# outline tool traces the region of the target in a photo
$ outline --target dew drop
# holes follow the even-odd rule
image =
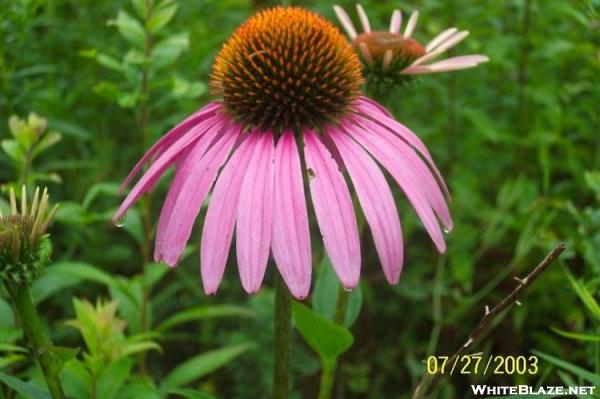
[[[445,228],[443,230],[444,233],[449,234],[450,232],[450,230]]]
[[[352,292],[352,288],[347,287],[343,287],[344,291],[348,292]]]
[[[315,178],[316,176],[314,170],[310,168],[308,168],[307,171],[308,176],[309,180],[309,181]]]
[[[124,226],[125,220],[125,216],[122,217],[114,221],[114,225],[119,228],[122,228]]]

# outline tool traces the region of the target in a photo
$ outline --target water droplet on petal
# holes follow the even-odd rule
[[[445,228],[444,227],[443,232],[447,234],[450,233],[450,230]]]
[[[125,220],[125,216],[122,217],[114,221],[114,225],[119,228],[122,228],[124,226]]]
[[[352,288],[347,287],[343,287],[344,291],[348,292],[352,292]]]

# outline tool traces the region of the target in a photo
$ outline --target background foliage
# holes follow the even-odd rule
[[[339,359],[336,398],[409,398],[424,370],[423,359],[429,354],[452,354],[477,323],[487,305],[494,305],[515,286],[512,277],[525,275],[559,239],[567,242],[568,252],[528,292],[521,305],[510,310],[478,348],[486,353],[525,355],[534,350],[542,357],[539,375],[459,376],[443,382],[435,395],[440,398],[469,397],[468,382],[600,385],[600,311],[596,299],[600,290],[600,84],[600,3],[596,0],[425,0],[396,2],[362,1],[376,27],[386,30],[393,8],[422,11],[415,37],[424,42],[449,25],[472,32],[456,53],[485,53],[492,60],[476,70],[420,78],[416,85],[395,91],[384,101],[396,116],[424,139],[450,186],[455,229],[448,237],[448,254],[439,256],[404,200],[399,200],[407,245],[405,270],[399,286],[386,285],[368,231],[363,234],[363,284],[352,294],[345,324],[353,335],[354,345]],[[219,294],[206,298],[199,283],[197,249],[193,244],[178,269],[149,263],[151,231],[169,180],[165,178],[150,199],[128,214],[121,230],[109,221],[119,201],[118,184],[145,149],[167,129],[210,99],[206,80],[216,52],[235,27],[267,2],[222,0],[173,1],[11,0],[0,3],[0,139],[0,179],[4,193],[11,184],[46,184],[61,208],[52,230],[55,262],[32,289],[54,343],[82,349],[66,356],[63,377],[69,397],[126,398],[184,397],[267,398],[270,390],[273,268],[261,293],[250,297],[244,294],[231,261]],[[44,397],[41,374],[28,358],[8,301],[0,298],[0,397]],[[320,364],[311,347],[296,333],[293,350],[294,398],[316,396]],[[326,318],[332,318],[337,283],[323,261],[308,306]],[[301,3],[334,20],[331,0]],[[17,142],[17,129],[36,129],[40,142]],[[8,128],[11,114],[25,119],[31,111],[47,120],[47,127],[36,118]],[[315,314],[298,307],[297,323],[310,323]],[[315,246],[314,259],[322,258],[320,246]],[[355,16],[351,1],[341,3]]]

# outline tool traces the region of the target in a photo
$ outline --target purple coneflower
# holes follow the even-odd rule
[[[390,23],[389,31],[372,31],[368,17],[362,6],[357,3],[356,7],[364,33],[358,34],[350,18],[343,8],[338,5],[334,6],[335,13],[354,45],[362,56],[369,72],[390,77],[395,75],[398,80],[409,75],[435,73],[471,68],[489,60],[486,56],[477,54],[452,57],[444,60],[431,63],[434,59],[455,46],[468,36],[469,31],[461,31],[454,27],[446,29],[440,33],[425,46],[416,41],[412,36],[418,20],[419,12],[415,10],[411,15],[402,33],[400,32],[402,23],[402,14],[400,10],[395,10],[392,15]]]
[[[204,222],[200,244],[201,275],[206,293],[215,293],[221,281],[235,229],[237,262],[243,287],[250,293],[256,292],[262,283],[270,251],[284,280],[295,298],[305,298],[310,290],[312,266],[309,222],[304,186],[307,180],[317,221],[327,253],[343,286],[351,289],[359,283],[361,257],[358,228],[350,190],[342,171],[347,171],[371,231],[384,273],[390,283],[398,283],[403,263],[403,243],[400,220],[391,190],[379,165],[383,166],[403,190],[439,251],[446,250],[442,230],[451,230],[452,224],[445,196],[446,188],[428,150],[415,134],[394,119],[384,108],[359,93],[363,80],[358,57],[339,30],[317,14],[297,7],[277,7],[256,14],[237,29],[218,54],[211,76],[211,89],[220,99],[207,105],[186,119],[161,138],[141,159],[123,183],[128,184],[149,160],[151,165],[131,190],[114,217],[117,221],[145,193],[152,189],[166,169],[175,164],[176,172],[159,218],[154,257],[172,266],[176,265],[185,247],[202,204],[212,187],[212,194]]]

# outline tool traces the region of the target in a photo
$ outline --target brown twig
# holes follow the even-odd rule
[[[466,342],[448,359],[447,364],[452,364],[472,346],[486,331],[496,317],[514,304],[522,293],[555,261],[566,248],[565,244],[561,242],[543,259],[529,275],[522,279],[514,279],[519,283],[517,287],[497,305],[491,309],[486,307],[484,315],[477,326],[472,330]],[[431,376],[425,372],[413,394],[413,399],[425,398],[437,385],[445,375],[444,373],[435,374],[429,384],[427,384]]]

